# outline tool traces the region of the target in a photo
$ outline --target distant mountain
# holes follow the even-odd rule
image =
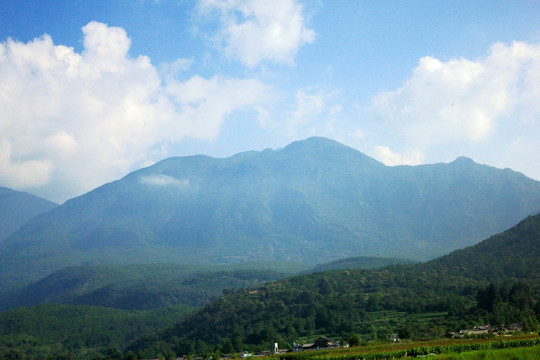
[[[0,187],[0,241],[2,241],[14,232],[22,225],[35,216],[48,211],[59,205],[52,202],[28,193],[24,192],[15,191],[4,187]]]
[[[530,318],[537,324],[540,309],[535,305],[538,301],[540,263],[540,214],[526,219],[513,228],[469,248],[426,263],[367,270],[337,270],[293,277],[229,294],[208,304],[176,325],[140,339],[129,347],[133,350],[143,350],[153,353],[157,343],[162,349],[164,342],[176,354],[198,353],[217,346],[230,347],[231,343],[238,348],[256,346],[267,348],[275,341],[290,344],[300,337],[322,334],[333,337],[357,333],[367,336],[382,329],[384,334],[400,332],[404,336],[443,336],[446,330],[456,331],[462,326],[491,318],[503,324]],[[490,314],[476,304],[478,291],[484,289],[488,281],[494,282],[505,280],[507,296],[506,304],[499,298],[499,309]],[[530,286],[536,295],[536,301],[531,296]],[[434,312],[440,314],[432,320]]]
[[[223,159],[200,156],[171,158],[132,173],[122,179],[100,187],[28,222],[0,245],[0,285],[6,286],[37,279],[63,267],[75,265],[179,262],[214,263],[271,260],[301,261],[313,264],[354,256],[373,256],[429,259],[472,244],[481,239],[508,228],[527,216],[540,211],[540,183],[511,170],[502,170],[478,164],[467,158],[460,158],[449,164],[389,167],[349,147],[325,138],[311,138],[293,143],[282,149],[247,152]]]

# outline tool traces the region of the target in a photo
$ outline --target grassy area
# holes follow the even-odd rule
[[[535,346],[533,347],[492,350],[473,351],[460,353],[455,353],[443,354],[432,357],[429,359],[438,360],[475,360],[479,359],[488,360],[533,360],[540,359],[540,346]]]

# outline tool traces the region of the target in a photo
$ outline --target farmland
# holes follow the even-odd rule
[[[273,359],[286,360],[372,360],[395,359],[411,357],[427,357],[438,359],[477,359],[482,358],[505,359],[509,358],[516,359],[536,359],[540,353],[540,338],[535,335],[523,335],[506,338],[476,339],[451,339],[425,341],[390,343],[392,344],[373,344],[362,346],[316,351],[308,351],[275,355]]]

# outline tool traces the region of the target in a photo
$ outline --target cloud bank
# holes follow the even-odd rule
[[[403,149],[408,148],[420,160],[426,152],[434,153],[443,151],[450,146],[458,151],[468,149],[471,154],[475,152],[491,164],[504,165],[506,160],[522,157],[531,161],[540,155],[540,145],[532,146],[530,142],[536,142],[540,135],[540,44],[532,44],[525,42],[515,42],[509,45],[497,43],[492,46],[486,57],[474,60],[461,58],[444,61],[431,57],[421,58],[411,77],[398,90],[381,93],[374,97],[371,105],[376,122],[390,134],[400,139]],[[391,149],[378,148],[381,158],[390,154]],[[520,156],[517,144],[525,145]],[[494,152],[494,142],[498,142]],[[535,175],[540,178],[539,170]]]
[[[84,36],[84,50],[79,54],[69,47],[54,44],[48,34],[24,44],[10,39],[0,44],[0,107],[3,113],[0,119],[0,182],[5,186],[27,190],[57,201],[61,201],[124,175],[135,167],[161,158],[168,144],[188,137],[198,139],[212,139],[216,137],[222,124],[228,115],[241,108],[261,103],[268,88],[257,80],[228,78],[217,76],[208,79],[196,75],[184,82],[170,78],[162,79],[157,70],[146,56],[130,57],[130,40],[124,30],[96,22],[91,22],[82,28]]]

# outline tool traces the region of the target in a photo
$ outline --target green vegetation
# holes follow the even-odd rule
[[[527,217],[516,226],[500,234],[491,237],[473,246],[453,252],[447,255],[431,261],[426,264],[426,268],[456,276],[462,276],[485,281],[503,281],[509,278],[527,279],[537,283],[540,279],[540,273],[538,269],[538,259],[540,255],[538,247],[540,232],[540,215]]]
[[[130,311],[90,306],[80,306],[48,304],[31,307],[10,310],[0,314],[0,359],[9,358],[10,354],[18,354],[18,358],[35,359],[45,359],[54,358],[62,354],[69,354],[77,359],[92,358],[106,352],[110,349],[123,349],[131,342],[143,335],[160,328],[166,327],[179,320],[194,309],[187,306],[179,306],[150,311]]]
[[[354,257],[342,259],[323,264],[317,265],[308,272],[319,272],[344,269],[374,269],[394,265],[411,264],[415,262],[415,261],[407,259],[378,257],[373,257],[357,256],[359,257]]]
[[[453,353],[441,354],[431,358],[435,360],[477,360],[481,359],[486,360],[536,360],[540,358],[540,349],[539,345],[534,347],[530,347],[505,349],[470,351],[459,353]]]
[[[166,343],[170,351],[177,354],[206,353],[218,346],[232,348],[236,351],[268,349],[273,342],[277,342],[288,348],[301,337],[323,334],[334,338],[346,340],[352,333],[360,334],[362,340],[388,340],[391,333],[397,333],[402,339],[440,338],[448,331],[457,331],[483,324],[495,315],[477,306],[475,302],[480,284],[472,280],[442,276],[432,273],[419,273],[417,269],[394,268],[376,271],[356,270],[307,275],[263,285],[251,290],[242,290],[225,296],[207,305],[199,311],[178,324],[156,335],[150,336],[136,342],[130,349],[147,351],[151,354],[156,343]],[[522,302],[504,301],[498,305],[507,310],[504,320],[510,322],[538,321],[538,314],[531,306],[537,309],[538,300],[531,297],[529,288],[525,287],[523,294],[530,295]],[[524,283],[515,283],[511,289],[524,288]],[[522,309],[515,305],[526,304]]]
[[[517,356],[522,353],[526,356],[540,352],[540,339],[536,337],[513,338],[504,340],[498,339],[468,340],[444,340],[400,343],[394,344],[382,344],[309,352],[290,353],[271,357],[271,359],[288,360],[375,360],[423,357],[438,359],[473,359],[484,358],[485,354],[496,352],[500,356],[510,355]],[[496,357],[493,359],[504,359],[504,357]],[[513,357],[513,359],[521,359],[521,357]]]
[[[540,214],[526,219],[512,229],[472,247],[426,263],[390,266],[378,269],[344,269],[306,274],[239,289],[225,288],[222,295],[188,315],[189,307],[165,308],[149,311],[134,311],[70,305],[44,305],[10,310],[0,315],[0,356],[31,359],[72,357],[80,359],[119,359],[137,356],[150,358],[160,355],[167,357],[186,354],[216,356],[221,353],[266,350],[276,341],[284,349],[300,341],[312,342],[318,337],[327,336],[339,341],[366,344],[386,342],[396,333],[405,345],[411,340],[438,339],[409,349],[396,348],[361,357],[377,359],[407,353],[413,356],[442,353],[449,354],[511,346],[537,346],[538,338],[518,339],[514,342],[463,339],[459,342],[443,343],[442,337],[449,332],[458,332],[479,325],[507,325],[517,323],[526,331],[536,331],[540,317],[539,262]],[[67,298],[79,299],[98,290],[108,289],[102,279],[112,280],[115,286],[134,289],[126,299],[136,298],[137,285],[143,280],[152,289],[152,282],[161,277],[164,288],[187,282],[202,293],[209,287],[234,281],[259,281],[271,279],[276,273],[216,269],[205,273],[196,267],[167,265],[147,266],[138,271],[136,266],[78,268],[51,276],[34,290],[54,287]],[[453,334],[466,337],[493,337],[483,331]],[[325,357],[326,352],[305,352],[291,357]],[[344,351],[335,359],[344,360],[357,359],[360,355]],[[142,299],[151,296],[156,289],[143,294]],[[72,274],[78,274],[74,279],[85,280],[70,282]],[[104,296],[101,301],[119,298]]]
[[[60,270],[41,280],[22,289],[4,293],[0,298],[0,310],[16,307],[33,305],[41,303],[60,303],[80,305],[93,305],[132,310],[146,310],[181,304],[197,307],[206,303],[212,298],[221,296],[223,291],[256,285],[285,277],[286,273],[259,269],[263,269],[271,264],[253,264],[213,266],[170,264],[73,267]],[[287,264],[274,264],[272,268],[279,268],[288,271]]]
[[[493,249],[483,243],[449,256],[456,261],[448,262],[444,258],[423,264],[390,267],[373,270],[342,270],[304,275],[273,282],[253,288],[236,291],[206,305],[199,311],[172,327],[137,341],[129,348],[153,353],[155,343],[175,354],[199,354],[213,351],[216,347],[239,350],[268,349],[274,341],[287,348],[300,338],[317,336],[322,334],[347,341],[353,334],[359,334],[362,340],[386,340],[393,332],[406,339],[439,338],[450,331],[454,332],[489,323],[496,325],[522,322],[526,330],[534,330],[540,315],[538,275],[540,271],[538,242],[540,238],[540,214],[526,220],[497,237],[488,239]],[[503,282],[496,281],[515,260],[516,253],[528,277],[520,279],[508,279]],[[481,267],[463,266],[464,261],[477,257]],[[482,253],[499,255],[490,256],[491,262],[482,262]],[[465,260],[460,260],[458,254],[465,254]]]

